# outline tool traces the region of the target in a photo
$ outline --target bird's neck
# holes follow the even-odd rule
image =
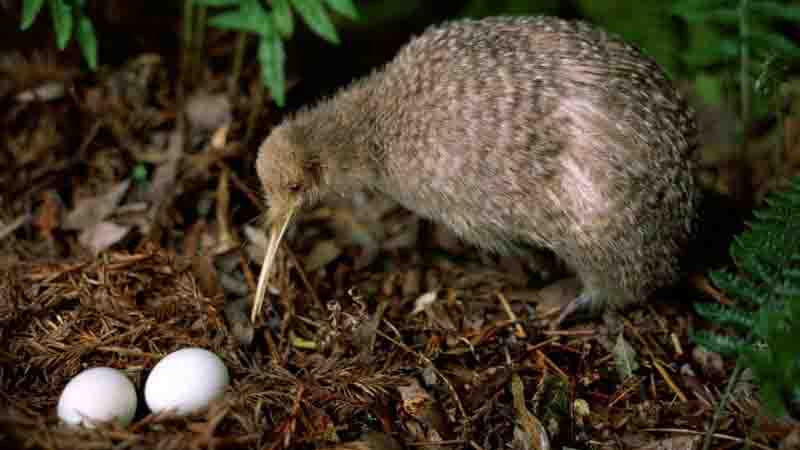
[[[293,120],[295,127],[311,157],[319,163],[321,180],[327,191],[345,195],[361,189],[372,188],[377,180],[376,163],[375,121],[371,114],[374,109],[369,105],[376,100],[365,83],[356,82],[333,97],[320,103],[313,108],[299,112]]]

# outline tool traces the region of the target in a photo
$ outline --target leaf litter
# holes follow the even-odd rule
[[[401,448],[569,448],[694,448],[712,415],[732,363],[711,355],[699,357],[687,334],[697,321],[687,302],[658,302],[631,312],[613,337],[600,321],[583,322],[559,331],[547,328],[555,307],[575,292],[574,279],[547,285],[561,272],[537,257],[535,270],[529,262],[486,255],[464,245],[440,226],[427,224],[385,198],[362,192],[353,199],[332,199],[299,217],[279,253],[263,316],[253,325],[246,315],[266,240],[259,219],[264,207],[253,168],[255,150],[241,142],[248,113],[223,94],[228,81],[210,72],[183,110],[175,101],[164,57],[145,52],[95,80],[77,79],[72,69],[52,70],[52,80],[33,69],[41,60],[16,57],[18,73],[37,73],[37,80],[12,79],[9,91],[25,101],[0,116],[0,132],[7,143],[0,175],[0,441],[3,448],[73,449],[80,448],[180,449],[185,448],[307,448],[393,450]],[[63,386],[82,369],[98,366],[116,367],[126,373],[141,394],[148,372],[166,354],[191,345],[206,348],[221,356],[233,379],[224,397],[205,412],[188,417],[150,414],[142,405],[130,427],[102,426],[91,431],[60,426],[54,409]],[[790,423],[757,418],[758,401],[749,384],[740,389],[719,429],[716,443],[743,443],[746,436],[755,448],[772,448],[796,428]],[[71,83],[66,96],[30,97],[38,87]],[[176,128],[176,110],[187,112],[189,131]],[[134,180],[135,169],[147,175]]]

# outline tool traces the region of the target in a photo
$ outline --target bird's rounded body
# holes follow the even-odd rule
[[[623,306],[648,297],[655,289],[675,282],[680,274],[678,258],[692,234],[700,195],[692,170],[691,154],[697,134],[692,113],[658,65],[624,41],[586,23],[546,17],[497,17],[478,20],[462,20],[431,28],[407,44],[390,63],[325,100],[286,119],[262,145],[257,167],[267,194],[282,196],[279,186],[289,172],[303,184],[300,195],[307,204],[324,193],[367,187],[383,193],[422,216],[446,225],[470,244],[501,253],[524,254],[530,246],[550,249],[576,271],[584,286],[580,307]]]

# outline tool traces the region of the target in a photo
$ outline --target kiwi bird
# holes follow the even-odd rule
[[[575,271],[582,284],[582,293],[564,305],[560,320],[576,311],[595,313],[609,308],[620,309],[650,297],[657,289],[678,281],[681,273],[679,257],[691,238],[701,194],[693,173],[691,154],[698,138],[693,113],[661,68],[634,46],[588,23],[548,17],[493,17],[477,20],[459,20],[431,27],[402,47],[392,61],[313,106],[300,109],[274,128],[260,146],[255,167],[268,202],[269,245],[259,279],[251,316],[254,321],[264,301],[265,287],[279,244],[295,213],[316,203],[330,193],[343,195],[366,188],[386,195],[422,217],[444,224],[467,242],[488,251],[525,257],[534,248],[550,249]]]

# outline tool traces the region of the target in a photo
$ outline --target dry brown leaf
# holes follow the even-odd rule
[[[167,153],[167,160],[156,168],[150,187],[145,198],[151,203],[150,216],[151,219],[155,218],[161,206],[169,201],[175,193],[175,189],[180,161],[183,154],[183,137],[179,131],[175,131],[170,135]]]
[[[116,185],[107,192],[94,197],[81,199],[73,210],[68,213],[63,222],[63,228],[73,230],[83,230],[94,226],[113,214],[127,192],[130,185],[130,178],[126,180]]]
[[[429,291],[417,298],[414,308],[411,314],[414,315],[429,308],[438,298],[438,291]]]
[[[699,366],[704,374],[707,376],[718,378],[724,377],[725,371],[724,362],[720,354],[708,350],[701,346],[696,346],[692,351],[692,358]]]
[[[359,246],[361,251],[355,262],[355,270],[360,270],[368,266],[377,259],[380,252],[380,242],[383,232],[381,223],[375,220],[371,220],[366,216],[356,216],[353,209],[348,207],[335,208],[332,212],[332,223],[337,236],[342,242],[350,243]]]
[[[249,243],[246,247],[246,251],[250,260],[260,265],[263,261],[268,243],[268,238],[265,231],[261,228],[256,227],[249,225],[245,225],[243,228],[243,234]]]
[[[640,450],[694,450],[698,448],[703,436],[678,436],[654,442],[637,449]]]
[[[512,448],[520,450],[549,450],[551,447],[548,434],[546,430],[537,417],[530,412],[525,404],[525,400],[524,387],[521,379],[517,373],[512,375],[511,388],[516,416],[519,426],[514,428],[514,439],[512,443]]]
[[[232,121],[232,105],[226,94],[212,94],[204,92],[199,92],[192,95],[187,101],[186,108],[186,115],[193,131],[206,132],[210,132],[224,126]]]
[[[224,308],[224,314],[228,322],[231,332],[237,339],[240,345],[250,345],[253,341],[255,334],[255,328],[249,317],[249,311],[251,304],[249,297],[242,297],[242,298],[226,304]]]
[[[35,101],[45,102],[62,99],[66,91],[64,83],[59,81],[49,81],[51,82],[46,82],[34,88],[20,92],[15,98],[19,103],[27,103]]]
[[[421,270],[417,268],[414,268],[407,271],[403,278],[402,289],[402,293],[405,297],[416,295],[421,291],[421,283],[422,275]]]
[[[109,248],[123,239],[132,228],[129,226],[124,226],[108,221],[104,221],[84,229],[79,235],[79,241],[81,245],[92,251],[92,253],[96,255]]]
[[[327,447],[321,450],[402,450],[402,448],[398,442],[391,436],[387,434],[378,432],[370,432],[365,434],[358,440],[340,444],[331,447]]]
[[[191,259],[191,266],[193,274],[195,275],[202,293],[208,297],[214,297],[222,293],[222,289],[220,285],[219,276],[213,262],[212,257],[206,254],[194,254]]]
[[[398,386],[398,390],[401,396],[402,402],[402,407],[404,412],[415,419],[421,424],[425,425],[426,433],[426,437],[429,441],[434,442],[447,438],[453,434],[453,432],[440,405],[434,397],[423,388],[417,380],[412,379],[404,386]],[[424,439],[423,436],[417,436],[418,439]]]
[[[781,450],[795,450],[800,449],[800,426],[795,426],[792,430],[781,442],[779,448]]]
[[[31,218],[29,214],[24,214],[14,219],[7,223],[0,222],[0,240],[13,233],[19,228],[27,223]]]
[[[48,190],[42,193],[42,203],[35,216],[33,223],[47,239],[52,238],[53,231],[61,227],[61,223],[64,209],[62,201],[57,192],[53,190]]]

